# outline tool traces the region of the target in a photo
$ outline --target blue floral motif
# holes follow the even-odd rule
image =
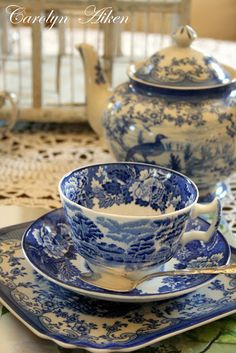
[[[179,330],[185,330],[208,321],[213,318],[218,319],[222,314],[226,315],[236,310],[236,287],[235,276],[221,276],[209,285],[185,296],[162,302],[152,302],[144,305],[117,303],[94,300],[83,296],[76,295],[52,283],[37,275],[25,260],[20,248],[20,242],[15,240],[1,243],[0,248],[0,253],[3,260],[0,264],[0,272],[5,271],[5,277],[0,289],[1,300],[13,310],[25,323],[29,323],[33,330],[46,338],[56,341],[59,345],[92,349],[95,353],[104,350],[108,351],[128,350],[136,350],[141,346],[148,346],[150,342],[154,343],[171,335],[177,334]],[[14,257],[26,271],[23,276],[17,274],[12,278],[10,274],[11,264]],[[19,265],[15,265],[14,270]]]
[[[82,206],[93,209],[97,203],[100,209],[105,209],[115,205],[129,204],[133,203],[145,207],[149,207],[164,214],[170,206],[174,210],[178,210],[191,204],[196,197],[196,191],[194,185],[188,180],[182,176],[161,168],[144,165],[119,163],[110,163],[112,164],[92,166],[73,172],[64,178],[61,184],[62,193],[70,200]]]
[[[75,278],[77,274],[77,270],[71,261],[76,258],[73,248],[73,243],[69,228],[67,223],[65,222],[60,213],[57,213],[53,222],[49,216],[46,222],[39,222],[32,230],[32,240],[31,244],[29,248],[29,255],[33,257],[40,257],[40,261],[43,268],[46,268],[52,264],[53,259],[55,259],[55,264],[53,265],[53,269],[59,276],[59,278],[68,279]]]
[[[53,228],[47,224],[41,224],[43,225],[39,228],[35,228],[33,231],[33,235],[37,243],[40,247],[43,247],[48,256],[51,257],[59,258],[68,252],[69,248],[72,244],[70,233],[68,226],[64,223],[58,223],[55,228]],[[59,244],[58,240],[58,233],[60,233],[61,237],[61,240]]]
[[[87,207],[91,207],[92,203],[89,196],[86,191],[86,188],[90,186],[89,185],[90,181],[88,177],[88,171],[85,169],[79,173],[79,177],[77,177],[76,172],[73,177],[71,177],[69,181],[65,181],[64,186],[66,193],[65,195],[72,201],[77,202],[79,198],[80,199],[84,201],[83,202]]]
[[[149,58],[141,68],[137,69],[133,76],[138,79],[145,82],[145,83],[159,85],[163,86],[180,87],[186,86],[191,88],[191,86],[207,87],[229,82],[229,74],[223,70],[215,59],[211,57],[204,57],[201,62],[194,57],[189,56],[180,58],[173,57],[170,62],[166,66],[166,55],[158,53],[156,53]],[[217,72],[215,68],[217,65]]]

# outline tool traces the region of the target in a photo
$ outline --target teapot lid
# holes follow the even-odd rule
[[[197,38],[197,34],[190,26],[186,25],[187,26],[181,26],[172,36],[174,44],[157,52],[144,62],[132,64],[129,70],[129,77],[135,81],[157,87],[180,89],[191,89],[212,88],[221,86],[231,82],[231,78],[229,72],[218,62],[212,57],[192,48],[191,45],[193,41]]]

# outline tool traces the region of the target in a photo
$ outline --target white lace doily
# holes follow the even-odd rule
[[[55,208],[60,207],[60,201],[58,191],[58,183],[61,177],[69,171],[76,168],[90,163],[112,161],[110,154],[101,144],[95,134],[91,131],[87,125],[49,124],[34,123],[34,124],[19,123],[12,133],[10,133],[1,140],[0,151],[1,170],[0,177],[0,203],[6,205],[14,205],[35,206],[47,208]]]
[[[58,183],[61,177],[69,171],[76,168],[90,163],[109,162],[114,160],[107,149],[104,147],[96,136],[86,124],[66,124],[18,123],[13,132],[1,139],[0,152],[1,169],[0,178],[0,203],[6,205],[14,205],[31,206],[47,208],[56,208],[61,206],[58,190]],[[229,179],[231,191],[228,196],[224,199],[224,214],[234,234],[236,245],[236,174]]]

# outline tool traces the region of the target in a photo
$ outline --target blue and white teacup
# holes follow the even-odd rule
[[[187,177],[177,172],[159,166],[140,163],[125,162],[93,165],[74,170],[63,177],[59,184],[59,189],[62,202],[71,230],[73,241],[76,251],[85,259],[92,270],[97,272],[106,270],[111,272],[115,275],[131,273],[142,276],[155,267],[165,263],[173,257],[180,243],[184,244],[194,239],[208,241],[219,225],[221,209],[218,199],[214,199],[211,203],[202,205],[197,203],[198,197],[198,190],[195,184]],[[190,218],[194,218],[202,214],[213,214],[213,220],[207,232],[197,231],[185,232],[186,226]]]

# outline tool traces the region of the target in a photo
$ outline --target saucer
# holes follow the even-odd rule
[[[59,285],[77,293],[96,298],[105,300],[131,302],[141,302],[156,301],[178,296],[191,292],[204,285],[216,276],[211,275],[177,276],[156,278],[142,283],[134,290],[128,293],[117,293],[95,287],[80,280],[80,273],[88,270],[85,260],[77,253],[73,245],[63,209],[57,209],[41,217],[32,224],[25,232],[22,241],[22,248],[25,256],[33,268],[49,280]],[[175,256],[166,264],[162,265],[163,271],[174,269],[182,269],[188,267],[218,266],[227,264],[230,257],[230,249],[228,243],[220,232],[216,232],[211,240],[207,243],[200,242],[195,240],[178,249]],[[187,231],[194,229],[199,230],[206,230],[210,224],[199,218],[189,223]]]
[[[116,303],[93,299],[73,293],[49,281],[32,269],[23,256],[19,240],[10,240],[0,243],[0,302],[7,308],[25,325],[34,333],[42,338],[51,340],[66,348],[84,348],[92,353],[129,352],[145,347],[183,332],[236,312],[236,276],[219,276],[209,284],[194,292],[181,297],[162,302],[157,302],[142,304],[132,303]],[[22,235],[22,228],[18,228],[18,236]],[[6,236],[12,235],[12,231],[8,229]],[[4,234],[1,229],[0,238]]]

